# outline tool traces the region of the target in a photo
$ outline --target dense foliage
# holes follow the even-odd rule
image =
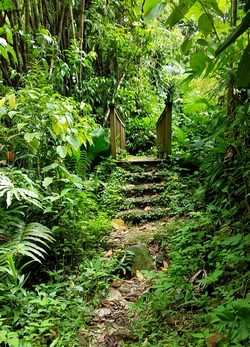
[[[156,122],[166,101],[173,102],[173,138],[171,164],[161,170],[168,184],[162,197],[169,211],[163,222],[159,224],[155,237],[167,256],[169,267],[158,273],[152,272],[145,273],[153,287],[130,308],[138,312],[131,328],[132,334],[124,346],[236,346],[248,346],[250,339],[249,249],[250,175],[250,149],[249,116],[250,112],[249,47],[249,2],[203,0],[199,2],[186,0],[171,4],[157,0],[136,1],[70,0],[1,0],[0,5],[0,160],[0,214],[1,220],[0,243],[0,345],[9,347],[24,346],[79,346],[78,330],[87,328],[95,308],[106,293],[110,283],[120,274],[122,248],[110,259],[105,258],[105,238],[111,229],[110,219],[121,209],[121,197],[125,174],[109,159],[110,147],[108,113],[110,104],[115,103],[126,123],[128,154],[155,155]]]

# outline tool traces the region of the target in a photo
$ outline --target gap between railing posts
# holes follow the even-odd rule
[[[172,130],[172,102],[166,102],[166,105],[161,115],[158,120],[156,125],[157,139],[157,157],[164,159],[166,159],[170,156],[171,152]]]
[[[125,123],[115,106],[111,104],[109,108],[110,118],[111,141],[111,155],[113,159],[116,159],[116,155],[120,153],[126,149],[125,125]]]

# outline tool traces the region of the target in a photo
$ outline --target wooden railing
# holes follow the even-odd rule
[[[164,158],[166,154],[166,159],[168,158],[171,153],[171,138],[172,116],[172,104],[171,102],[167,102],[164,110],[158,120],[156,125],[157,137],[157,156],[160,158]]]
[[[126,150],[125,149],[126,140],[125,135],[125,124],[122,118],[119,114],[117,109],[116,109],[114,105],[110,105],[110,109],[109,111],[110,115],[110,119],[111,139],[111,154],[112,158],[116,159],[116,155]]]

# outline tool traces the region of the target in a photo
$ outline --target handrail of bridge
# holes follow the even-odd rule
[[[125,150],[126,145],[125,128],[125,123],[118,111],[114,105],[110,105],[109,109],[110,119],[111,139],[111,155],[113,159],[116,159],[116,155],[120,153]]]
[[[159,158],[163,158],[166,153],[166,159],[168,158],[171,153],[171,138],[172,116],[172,103],[170,102],[166,102],[166,105],[161,115],[158,120],[156,125],[157,139],[157,155]]]

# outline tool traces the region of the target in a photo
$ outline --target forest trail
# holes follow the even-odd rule
[[[125,171],[124,182],[124,199],[126,203],[122,205],[122,210],[117,214],[117,218],[112,220],[113,230],[106,240],[107,248],[106,259],[111,259],[114,253],[122,248],[126,250],[137,245],[145,245],[148,250],[150,259],[152,259],[152,270],[158,272],[164,270],[169,266],[166,257],[162,251],[161,246],[155,237],[158,230],[164,227],[166,209],[163,205],[160,198],[166,183],[160,173],[157,169],[143,169],[133,168],[132,171]],[[101,305],[95,310],[93,318],[89,326],[89,330],[79,329],[79,346],[92,347],[99,346],[112,347],[123,346],[126,341],[133,341],[133,332],[131,328],[131,323],[136,319],[137,313],[132,307],[137,301],[144,294],[150,289],[151,283],[145,279],[140,270],[136,270],[134,274],[121,273],[120,277],[110,285],[107,296],[101,301]]]

